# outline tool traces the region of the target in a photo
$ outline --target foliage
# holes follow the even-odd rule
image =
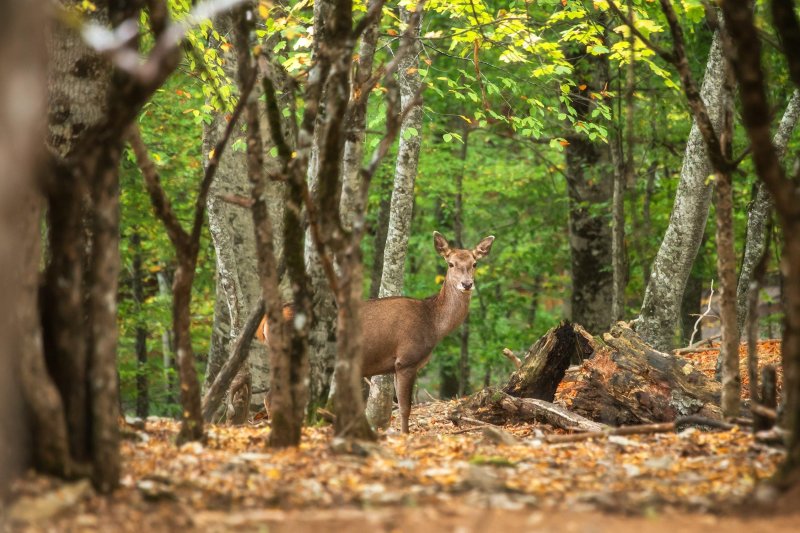
[[[405,285],[406,295],[425,297],[437,291],[443,264],[434,252],[430,235],[435,228],[452,238],[457,175],[463,174],[465,245],[472,245],[487,233],[498,236],[492,254],[477,273],[477,292],[473,302],[470,342],[471,387],[498,380],[510,370],[500,351],[505,347],[521,352],[556,321],[569,315],[570,282],[564,147],[578,135],[604,148],[614,135],[623,134],[627,111],[623,100],[625,68],[631,57],[627,26],[609,11],[607,0],[509,0],[431,0],[426,3],[419,71],[426,84],[424,95],[425,126],[406,135],[420,135],[423,140]],[[633,109],[635,178],[626,190],[627,319],[637,315],[646,282],[644,277],[668,222],[691,121],[673,70],[637,39],[634,44],[635,86]],[[189,35],[186,58],[179,72],[147,107],[140,118],[143,133],[178,213],[188,215],[203,165],[201,124],[215,114],[229,111],[237,94],[226,68],[227,37],[223,22],[205,23]],[[134,388],[133,330],[142,323],[149,331],[151,394],[161,391],[160,334],[169,327],[169,297],[159,295],[154,273],[171,269],[168,240],[153,216],[134,164],[123,164],[123,275],[120,298],[120,371],[125,406],[133,404]],[[313,40],[311,1],[258,2],[258,44],[302,84],[310,65]],[[197,353],[206,352],[214,301],[214,259],[209,240],[204,237],[194,296],[194,339]],[[675,4],[684,29],[693,75],[701,80],[711,36],[700,0],[685,0]],[[656,44],[669,48],[670,38],[657,2],[633,1],[635,27]],[[753,173],[749,159],[744,159],[734,180],[736,247],[741,252]],[[383,8],[376,64],[390,62],[404,29],[393,2]],[[135,230],[141,235],[147,295],[141,307],[132,302],[130,288],[132,253],[128,240]],[[394,160],[390,153],[375,177],[369,196],[368,227],[377,228],[380,202],[391,188]],[[384,87],[379,84],[369,98],[367,157],[379,141],[385,126]],[[440,366],[454,366],[460,348],[455,338],[448,338],[437,349],[421,386],[436,390]],[[789,95],[786,70],[769,49],[772,101],[785,102]],[[695,268],[706,284],[714,275],[714,231],[710,231]],[[589,88],[581,75],[598,56],[609,60],[599,88]],[[589,117],[578,119],[575,104],[580,97],[595,104]],[[170,0],[171,11],[178,19],[190,9],[190,0]],[[374,260],[374,234],[363,241],[366,265]],[[733,144],[735,156],[747,148],[744,134],[737,129]],[[154,397],[155,412],[169,412],[163,397]],[[609,211],[609,205],[589,206],[600,213]],[[365,13],[365,2],[355,2],[358,13]],[[649,173],[653,173],[652,188],[647,187]],[[298,110],[304,105],[298,91]]]

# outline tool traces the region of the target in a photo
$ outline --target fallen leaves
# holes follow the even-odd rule
[[[760,481],[770,476],[783,459],[784,452],[755,443],[749,432],[738,430],[708,434],[692,428],[677,434],[617,436],[577,443],[547,444],[543,437],[553,429],[541,424],[518,424],[467,431],[455,427],[449,418],[454,402],[435,402],[414,407],[411,436],[388,431],[376,445],[335,439],[329,426],[304,428],[301,447],[275,450],[267,448],[269,425],[262,421],[243,427],[211,426],[207,446],[191,442],[179,448],[174,443],[180,425],[173,420],[148,418],[143,430],[127,430],[137,438],[127,438],[122,445],[124,468],[121,488],[110,499],[76,489],[78,496],[35,519],[25,509],[36,508],[38,498],[49,501],[69,484],[32,474],[17,483],[13,491],[22,521],[45,529],[66,530],[84,527],[123,531],[205,528],[208,520],[238,521],[234,518],[295,510],[321,512],[406,506],[442,509],[455,504],[463,509],[479,508],[572,510],[585,509],[645,512],[650,509],[717,510],[739,505]],[[691,359],[703,372],[713,371],[712,354],[700,353]]]

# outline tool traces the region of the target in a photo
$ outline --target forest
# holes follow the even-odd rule
[[[800,138],[800,11],[792,0],[213,0],[28,0],[3,3],[0,97],[0,286],[6,308],[0,324],[0,531],[287,530],[377,527],[385,531],[521,529],[564,530],[795,530],[800,524]]]

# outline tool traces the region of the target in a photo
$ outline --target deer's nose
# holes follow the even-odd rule
[[[465,290],[470,290],[472,287],[473,286],[473,282],[471,281],[462,281],[462,286],[464,289]]]

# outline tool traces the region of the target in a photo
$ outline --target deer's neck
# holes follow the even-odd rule
[[[430,300],[433,320],[437,334],[438,339],[440,340],[450,333],[463,322],[468,312],[471,295],[471,292],[463,292],[450,285],[445,283],[439,293]]]

